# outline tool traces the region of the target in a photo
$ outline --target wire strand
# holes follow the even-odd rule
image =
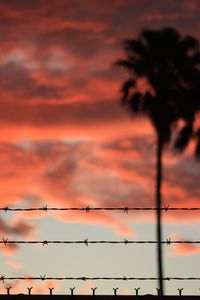
[[[130,211],[155,211],[159,210],[164,211],[199,211],[200,207],[169,207],[169,205],[163,205],[165,206],[160,208],[152,207],[126,207],[128,206],[122,207],[89,207],[91,206],[83,207],[48,207],[47,205],[45,206],[34,208],[18,208],[4,207],[0,208],[0,211],[8,212],[25,211],[23,212],[37,211],[41,211],[45,212],[50,211],[84,211],[87,213],[91,211],[124,211],[122,212],[127,213]]]
[[[157,244],[160,242],[156,241],[148,240],[129,240],[125,239],[120,241],[106,240],[95,240],[97,241],[91,240],[91,241],[87,239],[81,240],[76,240],[72,241],[68,240],[33,240],[29,241],[21,240],[8,240],[8,238],[3,238],[0,242],[0,244],[5,244],[3,245],[12,244],[40,244],[44,245],[53,244],[84,244],[87,246],[90,244],[125,244],[123,245],[131,244]],[[171,240],[171,238],[166,239],[168,240],[162,241],[160,243],[163,244],[169,245],[174,244],[200,244],[200,240],[193,241],[189,240]]]
[[[158,278],[156,277],[125,277],[127,276],[119,277],[75,277],[46,277],[46,275],[34,277],[7,277],[3,275],[1,276],[0,277],[0,281],[11,280],[43,280],[41,281],[48,280],[59,280],[57,281],[66,280],[76,280],[80,281],[95,280],[112,280],[121,281],[142,280],[140,281],[147,280],[158,280]],[[161,279],[164,280],[168,281],[172,280],[200,280],[200,277],[165,277]]]

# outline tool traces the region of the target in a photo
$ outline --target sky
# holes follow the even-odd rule
[[[142,28],[160,29],[164,27],[174,27],[184,35],[193,35],[199,39],[200,1],[196,0],[84,0],[0,0],[0,163],[0,207],[73,207],[154,207],[155,149],[155,134],[149,120],[141,118],[133,118],[120,104],[120,85],[126,77],[125,73],[112,65],[116,60],[123,57],[122,41],[126,38],[135,38]],[[83,245],[0,245],[0,275],[11,276],[28,276],[111,277],[156,277],[156,245],[138,245]],[[100,240],[155,240],[155,212],[122,212],[111,211],[92,212],[69,212],[0,212],[0,238],[11,240]],[[163,203],[172,207],[200,207],[200,168],[193,156],[192,143],[182,155],[173,154],[171,144],[166,147],[163,160],[164,166]],[[49,293],[48,287],[55,287],[54,294],[70,294],[70,287],[76,287],[75,294],[91,294],[91,288],[97,286],[96,294],[113,294],[113,288],[119,287],[118,294],[135,294],[134,288],[140,287],[140,294],[156,293],[156,282],[149,281],[141,282],[89,281],[83,282],[31,281],[0,282],[0,293],[6,293],[6,287],[12,286],[11,293],[27,292],[27,286],[33,286],[32,293]],[[199,276],[200,245],[164,245],[164,272],[166,277],[177,276]],[[168,212],[163,215],[164,238],[198,240],[200,233],[199,212]],[[184,287],[183,294],[200,294],[197,282],[183,282],[171,281],[166,284],[166,294],[178,294],[178,288]]]

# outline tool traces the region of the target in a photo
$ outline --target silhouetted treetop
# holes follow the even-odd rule
[[[162,139],[163,143],[169,141],[171,135],[172,127],[179,119],[185,120],[186,126],[184,132],[189,131],[194,119],[196,111],[200,109],[200,100],[198,87],[200,76],[199,68],[200,64],[200,56],[198,40],[190,36],[182,37],[180,33],[173,28],[165,28],[161,30],[152,30],[146,29],[141,32],[138,38],[125,40],[123,45],[125,52],[125,58],[117,61],[115,64],[122,67],[129,72],[129,77],[123,84],[121,88],[122,98],[122,103],[128,107],[133,114],[143,113],[149,116],[157,132]],[[138,89],[138,83],[140,79],[145,79],[148,88],[145,92]]]

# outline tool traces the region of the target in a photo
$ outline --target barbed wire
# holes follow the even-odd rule
[[[151,207],[127,207],[129,206],[121,207],[89,207],[91,206],[83,207],[49,207],[47,205],[35,208],[31,207],[27,208],[20,208],[4,207],[0,208],[0,212],[11,212],[24,211],[22,212],[39,211],[45,212],[52,211],[85,211],[87,214],[91,211],[121,211],[127,214],[131,211],[156,211],[158,210],[167,212],[168,211],[199,211],[200,207],[169,207],[169,205],[165,205],[161,208]],[[143,241],[135,240],[129,240],[125,239],[121,241],[101,240],[95,241],[91,241],[87,239],[81,240],[70,241],[52,240],[34,240],[30,241],[14,240],[8,240],[8,238],[3,238],[0,243],[5,245],[10,244],[40,244],[44,245],[53,244],[83,244],[87,246],[90,244],[125,244],[123,245],[132,244],[158,244],[158,241],[142,240]],[[89,280],[93,281],[98,280],[105,280],[112,281],[110,280],[121,281],[149,281],[157,280],[160,278],[154,277],[125,277],[127,276],[119,277],[85,277],[87,276],[79,277],[48,277],[45,275],[41,275],[34,277],[21,276],[15,277],[7,277],[1,274],[0,278],[0,282],[16,280],[52,280],[59,281],[66,280],[85,281]],[[171,240],[171,237],[166,240],[159,243],[168,245],[175,244],[200,244],[200,240],[193,241],[183,240]],[[167,281],[173,280],[177,280],[181,281],[186,280],[200,280],[200,277],[165,277],[161,279]]]
[[[171,207],[168,205],[164,205],[164,206],[160,208],[152,207],[127,207],[129,206],[121,207],[89,207],[91,206],[83,207],[49,207],[46,205],[44,206],[35,208],[31,207],[27,208],[20,208],[4,207],[0,208],[0,211],[4,211],[5,213],[10,212],[22,211],[26,212],[35,211],[46,211],[44,212],[51,211],[86,211],[84,212],[88,213],[91,211],[124,211],[122,212],[127,213],[130,211],[158,211],[156,210],[165,211],[199,211],[200,207]]]
[[[87,246],[90,244],[125,244],[123,245],[132,244],[157,244],[159,243],[168,245],[175,244],[200,244],[200,240],[193,241],[189,240],[173,240],[169,238],[164,241],[158,242],[159,241],[145,240],[128,240],[126,239],[118,241],[108,240],[90,240],[86,239],[82,240],[76,240],[72,241],[68,240],[33,240],[29,241],[21,240],[10,240],[7,238],[2,238],[4,239],[0,240],[0,244],[5,244],[3,245],[12,244],[40,244],[44,245],[53,244],[84,244]]]
[[[157,277],[125,277],[127,276],[119,277],[88,277],[82,276],[84,277],[46,277],[46,275],[41,275],[34,277],[25,277],[21,276],[17,277],[7,277],[3,275],[0,276],[0,281],[2,281],[4,283],[5,280],[11,280],[9,281],[16,280],[39,280],[43,281],[48,280],[52,280],[59,281],[66,280],[85,281],[89,280],[93,281],[100,280],[106,280],[125,281],[135,281],[133,280],[144,281],[149,280],[151,281],[160,279]],[[161,279],[166,281],[175,280],[181,280],[179,281],[188,280],[200,280],[200,277],[164,277]]]

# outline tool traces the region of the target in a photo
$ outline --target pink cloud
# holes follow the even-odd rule
[[[177,255],[185,256],[190,255],[194,255],[199,253],[200,252],[200,248],[199,245],[195,244],[173,244],[171,250],[169,253],[174,256]],[[180,236],[176,235],[174,235],[173,238],[173,240],[178,240],[183,241],[185,240],[190,241],[190,239],[184,238]]]
[[[6,245],[0,244],[0,252],[7,256],[12,256],[18,252],[19,250],[19,246],[16,244],[8,244]]]
[[[28,290],[27,287],[32,287],[31,294],[48,294],[50,293],[49,288],[54,288],[53,293],[54,294],[56,294],[56,289],[59,289],[60,285],[58,281],[50,280],[37,283],[36,287],[35,285],[35,281],[34,283],[33,280],[27,279],[28,280],[23,280],[23,282],[19,280],[12,281],[11,285],[9,282],[5,282],[0,289],[1,294],[7,294],[7,292],[6,287],[10,287],[11,286],[10,292],[11,296],[13,293],[14,295],[18,294],[22,294],[26,295],[28,294]],[[28,277],[30,276],[25,274],[24,277]]]
[[[41,283],[37,283],[37,286],[32,290],[32,294],[48,294],[50,293],[49,288],[53,288],[54,290],[51,292],[54,294],[56,294],[56,289],[59,289],[60,285],[58,281],[50,280],[52,281],[45,281]]]
[[[78,290],[78,294],[83,295],[92,295],[92,291],[91,288],[95,288],[96,286],[94,282],[88,281],[84,283]]]
[[[166,21],[172,20],[189,19],[193,17],[193,14],[191,13],[181,12],[183,13],[175,12],[171,12],[167,13],[165,12],[161,12],[157,11],[159,12],[155,12],[150,15],[147,15],[143,18],[148,21]]]
[[[26,201],[28,206],[41,206],[46,204],[50,206],[66,207],[107,206],[130,206],[145,207],[154,206],[154,180],[155,170],[154,161],[149,154],[154,148],[149,140],[144,148],[143,138],[137,137],[133,138],[127,138],[97,145],[92,142],[78,142],[74,144],[69,142],[51,142],[25,143],[13,145],[5,144],[1,149],[0,158],[8,163],[1,170],[1,175],[4,188],[1,192],[1,198],[5,200],[2,206],[14,206],[18,203]],[[164,203],[173,207],[188,206],[187,199],[190,198],[190,206],[199,206],[199,186],[195,173],[188,182],[188,173],[189,169],[181,170],[179,165],[173,165],[167,161],[164,167],[166,177],[163,187],[163,195]],[[112,215],[107,212],[91,212],[87,216],[82,212],[73,213],[49,214],[63,221],[96,224],[113,229],[117,235],[126,236],[132,236],[136,234],[129,226],[132,214],[126,218],[121,214]],[[37,213],[19,213],[12,218],[13,226],[13,234],[20,234],[28,237],[33,236],[35,229],[29,223],[31,219],[43,217],[43,212]],[[166,222],[183,222],[198,221],[198,212],[192,212],[184,213],[171,211],[164,214]],[[137,213],[133,220],[139,222],[154,222],[154,213]],[[188,157],[181,159],[181,168],[187,165]],[[176,181],[181,171],[182,181]],[[9,232],[8,225],[3,232]],[[12,183],[13,189],[8,189]],[[173,166],[174,173],[170,174]],[[21,186],[21,182],[27,183]],[[190,189],[192,183],[192,194]]]
[[[23,269],[23,265],[15,260],[10,258],[10,259],[7,260],[7,263],[10,268],[14,269],[19,270]]]

